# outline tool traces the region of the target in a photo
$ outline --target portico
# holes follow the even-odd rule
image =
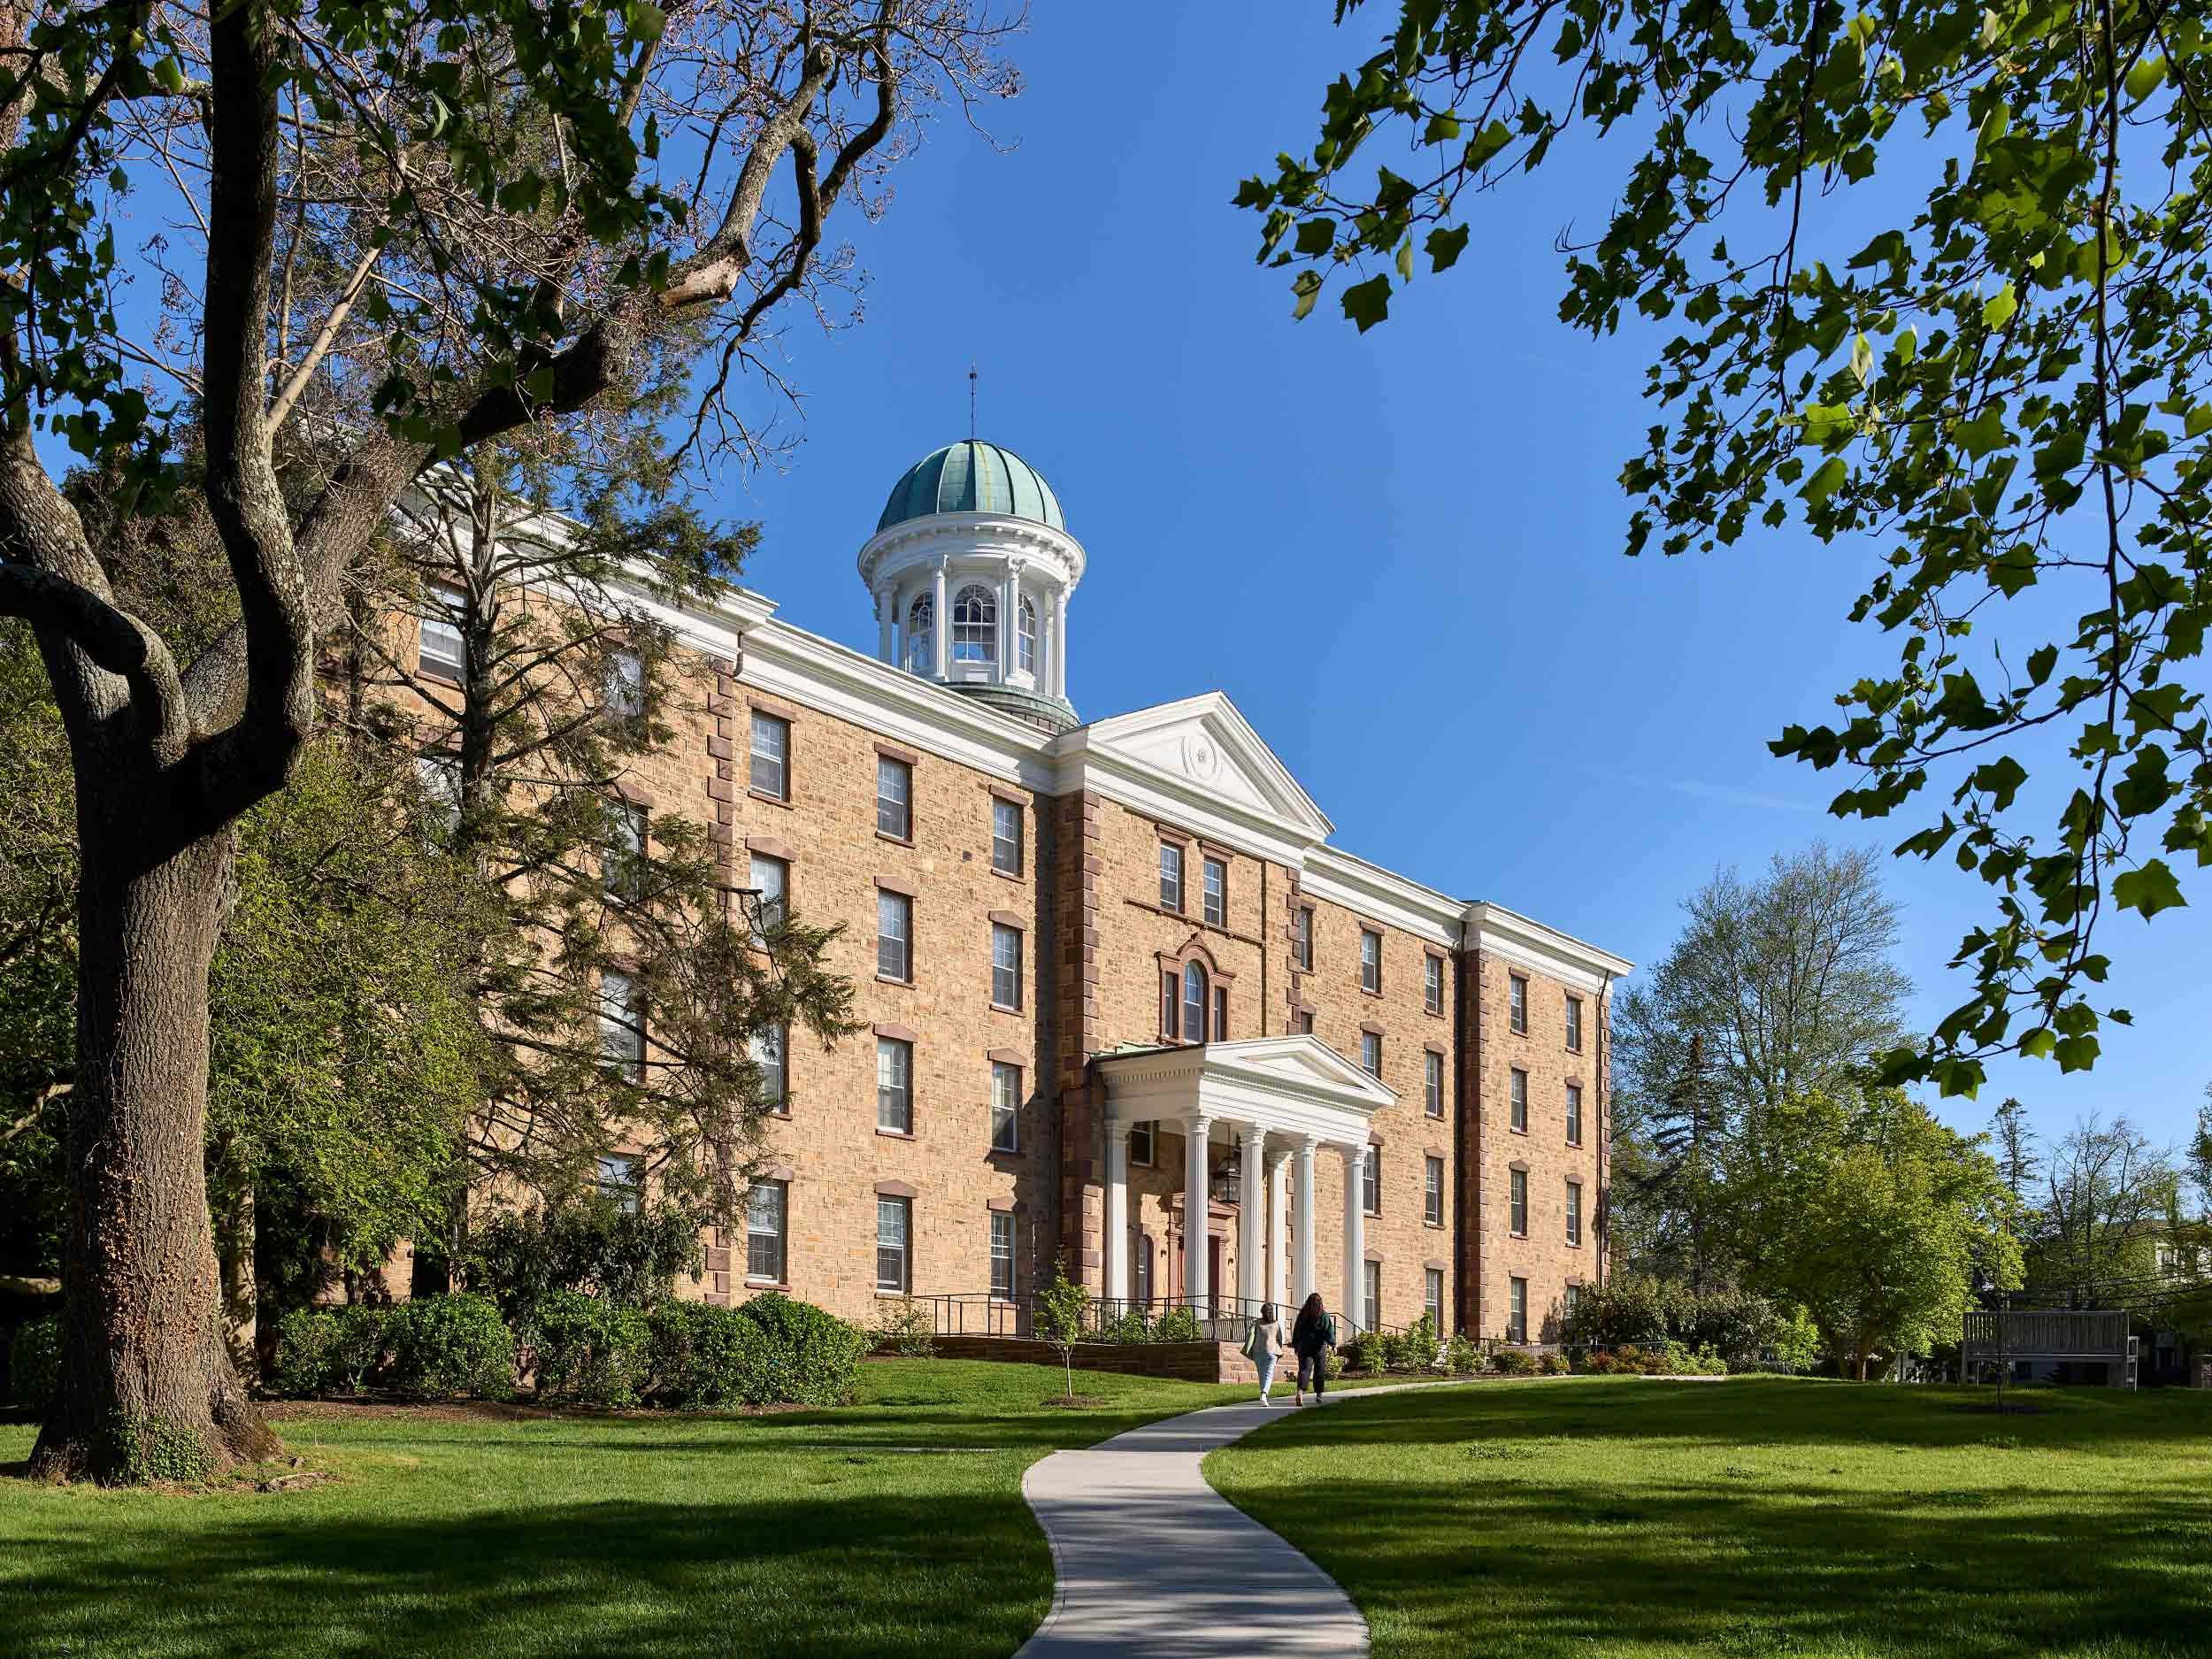
[[[1100,1056],[1094,1064],[1106,1086],[1103,1296],[1110,1306],[1131,1297],[1128,1151],[1132,1126],[1148,1122],[1184,1134],[1185,1297],[1191,1304],[1248,1316],[1267,1301],[1287,1312],[1317,1287],[1346,1325],[1356,1328],[1362,1315],[1365,1254],[1363,1189],[1372,1114],[1395,1102],[1395,1092],[1310,1034],[1132,1049]],[[1212,1283],[1205,1233],[1215,1145],[1233,1147],[1238,1175],[1235,1294]],[[1317,1160],[1326,1154],[1342,1161],[1341,1279],[1334,1287],[1319,1284],[1315,1239]]]

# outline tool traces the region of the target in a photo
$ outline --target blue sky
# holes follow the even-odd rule
[[[1071,609],[1070,695],[1091,717],[1218,687],[1230,695],[1334,820],[1342,847],[1455,894],[1495,900],[1644,963],[1666,950],[1683,896],[1720,865],[1752,866],[1816,838],[1887,848],[1907,831],[1840,824],[1823,810],[1837,781],[1766,754],[1783,723],[1829,718],[1834,691],[1892,660],[1893,643],[1845,619],[1873,549],[1831,550],[1782,534],[1708,557],[1624,559],[1617,471],[1651,418],[1641,396],[1645,341],[1590,341],[1557,323],[1560,232],[1599,222],[1613,174],[1578,157],[1486,201],[1459,268],[1401,298],[1390,322],[1363,337],[1329,314],[1293,324],[1284,274],[1255,268],[1256,219],[1228,206],[1238,180],[1310,136],[1324,84],[1385,19],[1339,35],[1325,5],[1047,4],[1015,48],[1026,94],[987,112],[1002,150],[950,118],[895,174],[895,199],[880,224],[841,220],[869,274],[863,324],[828,337],[795,326],[785,345],[808,406],[803,441],[784,472],[720,480],[714,505],[765,527],[748,581],[779,602],[785,619],[872,652],[876,629],[852,562],[895,479],[923,452],[967,433],[967,367],[980,372],[980,434],[1019,450],[1053,481],[1091,564]],[[2000,1064],[1980,1101],[1947,1103],[1951,1121],[1978,1128],[2003,1094],[2018,1094],[2049,1133],[2088,1111],[2126,1112],[2162,1139],[2185,1132],[2212,1069],[2204,964],[2212,961],[2212,887],[2195,882],[2196,909],[2109,923],[2114,1002],[2135,1012],[2092,1074],[2062,1077],[2052,1064]],[[1944,964],[1987,891],[1946,864],[1891,865],[1919,1020],[1930,1024],[1964,994]]]

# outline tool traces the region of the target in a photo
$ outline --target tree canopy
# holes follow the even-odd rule
[[[1821,542],[1865,550],[1870,573],[1852,616],[1896,637],[1896,656],[1839,693],[1839,717],[1783,728],[1777,754],[1856,773],[1832,803],[1839,817],[1919,816],[1899,852],[1949,858],[1991,887],[1989,916],[1959,941],[1970,989],[1925,1041],[1893,1051],[1887,1074],[1970,1093],[1997,1051],[2053,1057],[2069,1071],[2093,1064],[2101,1022],[2128,1016],[2095,1000],[2110,965],[2099,925],[2117,910],[2148,918],[2184,902],[2183,872],[2212,863],[2212,758],[2200,653],[2212,611],[2212,42],[2200,16],[2156,0],[1947,0],[1858,10],[1827,0],[1739,0],[1685,9],[1654,0],[1404,0],[1382,46],[1329,87],[1314,143],[1242,184],[1236,201],[1263,217],[1262,260],[1290,269],[1300,316],[1333,283],[1344,312],[1363,332],[1386,319],[1393,293],[1465,256],[1483,196],[1551,163],[1569,142],[1622,164],[1601,233],[1564,245],[1563,321],[1600,336],[1637,314],[1663,333],[1645,387],[1656,409],[1645,449],[1625,460],[1626,551],[1709,549],[1793,523]],[[1340,26],[1368,17],[1359,0],[1338,0]],[[1872,215],[1873,234],[1830,232]]]

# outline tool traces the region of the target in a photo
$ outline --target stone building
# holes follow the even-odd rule
[[[1604,1275],[1608,1003],[1627,962],[1492,902],[1459,900],[1331,846],[1331,821],[1222,693],[1086,721],[1067,700],[1071,604],[1086,561],[1049,485],[1012,452],[972,440],[935,451],[900,478],[857,559],[879,626],[873,659],[784,622],[768,600],[741,589],[676,619],[697,664],[699,716],[624,785],[655,813],[696,812],[710,822],[733,880],[816,923],[844,922],[832,964],[856,981],[864,1033],[826,1052],[800,1041],[765,1050],[782,1067],[786,1105],[746,1226],[714,1241],[704,1294],[726,1301],[774,1286],[864,1322],[898,1294],[1019,1303],[1061,1263],[1107,1299],[1294,1302],[1313,1287],[1355,1325],[1402,1326],[1431,1310],[1443,1330],[1542,1341],[1579,1289]]]

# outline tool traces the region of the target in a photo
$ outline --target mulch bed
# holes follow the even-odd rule
[[[677,1415],[703,1415],[699,1412],[676,1413],[658,1408],[603,1408],[558,1402],[417,1401],[366,1399],[355,1401],[311,1400],[280,1400],[261,1402],[264,1416],[275,1422],[336,1422],[385,1419],[435,1422],[550,1422],[576,1417],[663,1419]],[[758,1417],[825,1409],[800,1404],[780,1403],[757,1407],[726,1407],[705,1409],[705,1415]]]

